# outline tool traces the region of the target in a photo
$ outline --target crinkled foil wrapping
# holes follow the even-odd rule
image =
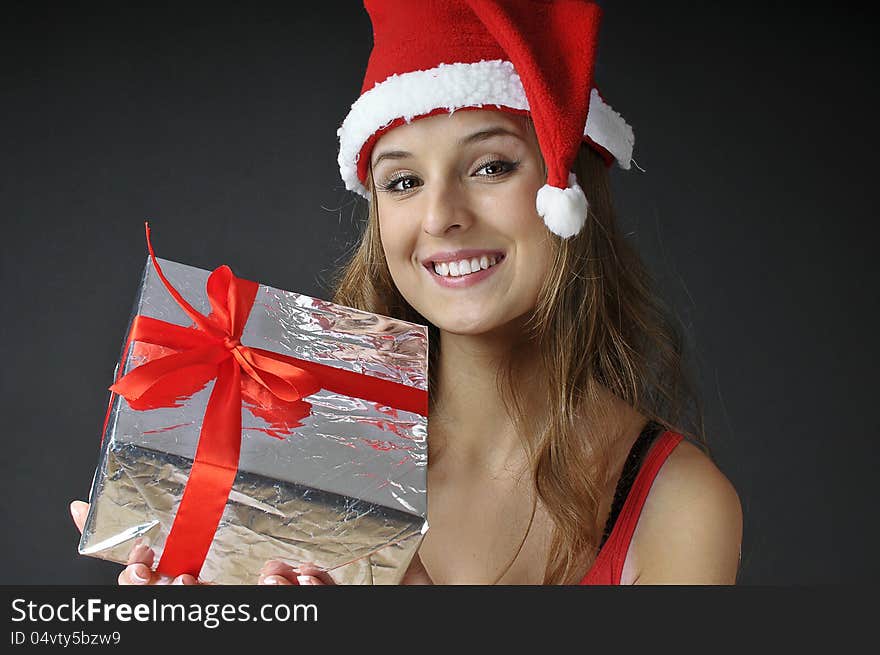
[[[427,531],[427,417],[368,401],[322,390],[304,399],[312,405],[310,415],[295,426],[285,421],[283,408],[246,398],[242,410],[242,446],[238,474],[199,579],[218,584],[256,584],[260,569],[271,558],[293,563],[310,561],[329,571],[340,584],[398,584]],[[113,394],[90,497],[91,504],[78,552],[124,564],[138,536],[155,550],[157,562],[185,488],[213,381],[176,407],[132,411],[125,399]],[[425,327],[261,285],[240,342],[249,345],[427,390],[428,335]],[[134,312],[184,326],[192,324],[162,284],[148,258]],[[161,259],[162,271],[190,304],[205,315],[211,310],[204,290],[209,271]],[[156,355],[157,346],[135,342],[119,364],[124,374]]]

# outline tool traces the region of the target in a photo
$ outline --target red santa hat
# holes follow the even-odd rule
[[[536,209],[552,232],[565,239],[578,233],[586,221],[588,202],[571,169],[581,142],[585,141],[601,153],[609,166],[616,160],[621,167],[629,170],[634,140],[632,128],[604,101],[592,82],[601,10],[593,1],[570,0],[364,0],[372,22],[374,42],[360,95],[337,132],[340,141],[338,163],[347,189],[369,197],[365,186],[373,144],[384,131],[419,118],[463,108],[487,108],[530,114],[547,168],[547,183],[537,192]]]

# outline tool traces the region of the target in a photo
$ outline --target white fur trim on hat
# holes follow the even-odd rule
[[[536,208],[550,231],[563,238],[568,238],[579,233],[586,221],[588,208],[588,201],[573,172],[569,174],[568,188],[561,188],[545,185],[539,189],[536,198]]]
[[[337,132],[340,142],[338,161],[341,176],[347,189],[369,198],[366,189],[357,176],[357,163],[362,147],[373,134],[397,119],[403,118],[408,122],[439,108],[444,108],[451,112],[464,107],[502,106],[520,110],[529,110],[529,105],[519,76],[510,62],[501,60],[485,60],[475,63],[439,64],[436,68],[393,75],[364,93],[353,103],[350,111]],[[584,135],[612,154],[622,168],[629,169],[634,141],[633,131],[623,118],[601,99],[596,89],[592,89]]]

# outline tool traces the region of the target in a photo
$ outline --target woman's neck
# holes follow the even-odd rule
[[[537,374],[537,352],[536,348],[516,344],[514,340],[498,334],[476,336],[455,334],[441,331],[438,371],[438,396],[431,413],[429,439],[434,463],[442,462],[442,468],[495,474],[513,467],[521,468],[525,462],[523,445],[502,398],[497,381],[498,370],[511,350],[515,348],[516,380],[524,397],[539,400],[544,396],[530,391],[539,386],[543,376]],[[541,407],[528,407],[529,411],[540,412]]]

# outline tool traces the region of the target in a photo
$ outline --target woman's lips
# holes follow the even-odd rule
[[[440,285],[449,288],[464,288],[472,286],[486,279],[494,273],[495,269],[502,265],[506,259],[506,255],[502,255],[493,266],[476,272],[461,276],[442,276],[436,273],[433,268],[433,264],[423,267],[434,280]]]

